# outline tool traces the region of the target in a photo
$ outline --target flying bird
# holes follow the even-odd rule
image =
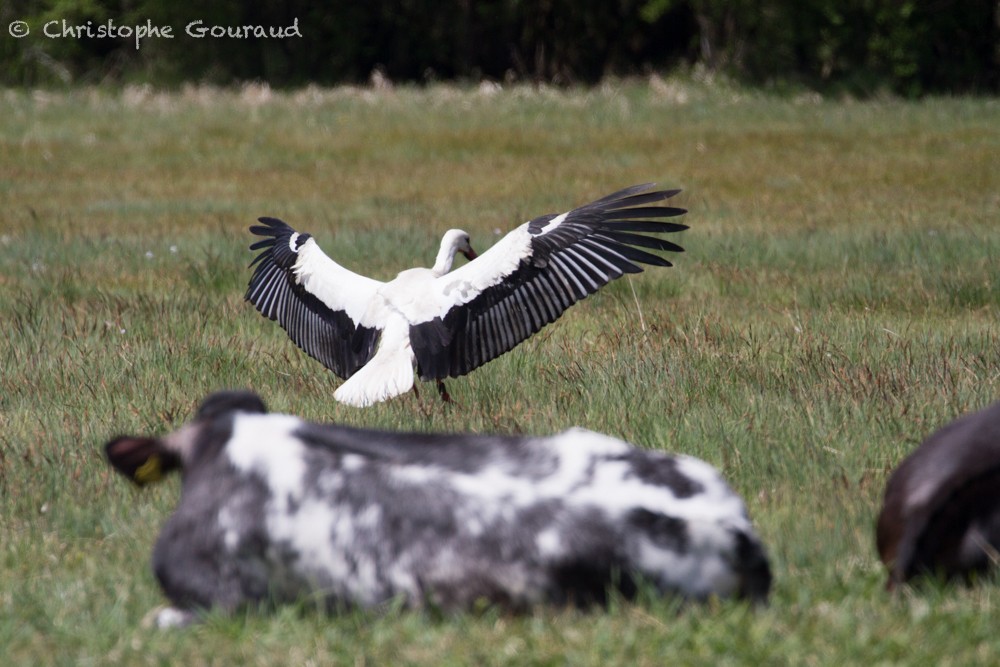
[[[334,393],[335,400],[362,408],[414,389],[415,372],[424,381],[435,381],[443,399],[449,400],[442,380],[463,375],[509,351],[561,315],[567,308],[624,274],[642,272],[640,265],[671,266],[669,261],[642,248],[673,252],[684,251],[678,244],[650,235],[687,230],[684,224],[651,220],[682,215],[687,210],[658,204],[681,190],[652,190],[654,183],[630,187],[564,213],[544,215],[522,224],[477,257],[466,232],[454,228],[444,234],[434,267],[405,269],[392,281],[382,282],[351,272],[326,255],[310,234],[298,232],[279,219],[264,217],[249,231],[263,238],[249,247],[261,251],[249,265],[256,266],[245,296],[263,316],[277,321],[300,348],[346,381]],[[455,255],[460,252],[471,261],[451,271]]]

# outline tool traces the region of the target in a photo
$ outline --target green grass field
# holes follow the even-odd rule
[[[970,589],[933,584],[889,597],[874,549],[873,524],[889,470],[933,429],[1000,396],[1000,105],[997,99],[830,101],[809,96],[780,98],[693,80],[654,80],[584,90],[352,89],[272,93],[266,89],[39,93],[0,92],[0,642],[4,665],[224,664],[793,665],[993,665],[1000,657],[1000,590],[996,581]],[[516,618],[494,612],[441,618],[402,610],[326,618],[307,607],[215,617],[190,630],[162,633],[147,627],[146,613],[164,601],[148,566],[152,542],[178,497],[178,479],[138,493],[102,461],[102,444],[121,432],[162,432],[185,421],[204,394],[221,387],[253,387],[277,410],[365,427],[548,433],[578,424],[651,447],[696,455],[719,467],[744,498],[769,550],[776,578],[770,606],[755,611],[729,601],[679,609],[674,601],[647,599],[591,614],[551,609]],[[314,234],[326,251],[354,270],[385,279],[410,266],[431,264],[442,231],[463,226],[480,252],[503,232],[536,215],[562,210],[645,180],[685,190],[676,200],[690,210],[676,266],[618,281],[512,352],[448,386],[458,405],[440,405],[432,388],[359,412],[331,400],[338,381],[243,301],[250,258],[248,224],[268,214]]]

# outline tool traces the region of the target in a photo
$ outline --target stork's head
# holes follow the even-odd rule
[[[450,271],[456,253],[460,252],[469,260],[475,259],[477,255],[471,245],[469,233],[459,229],[451,229],[443,236],[439,252],[433,269],[438,275],[442,275]]]
[[[460,252],[469,260],[475,259],[477,255],[471,245],[470,235],[465,231],[458,229],[452,229],[446,233],[445,238],[450,240],[455,252]]]

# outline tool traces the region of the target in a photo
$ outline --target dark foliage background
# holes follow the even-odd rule
[[[224,84],[257,79],[278,87],[366,81],[376,68],[391,80],[422,82],[438,79],[517,79],[565,84],[594,82],[605,76],[664,72],[697,65],[755,84],[801,87],[864,94],[886,90],[913,96],[929,93],[996,93],[1000,87],[1000,4],[997,0],[447,0],[335,0],[320,5],[299,0],[247,3],[225,0],[210,3],[187,0],[5,0],[0,7],[0,84],[11,86],[140,81],[167,86],[189,81]],[[48,38],[42,32],[48,21],[75,25],[137,25],[172,26],[174,39],[146,39],[137,50],[134,39]],[[184,27],[196,19],[205,25],[287,27],[297,19],[300,36],[281,39],[190,38]],[[9,36],[7,26],[14,20],[27,21],[32,34],[19,40]]]

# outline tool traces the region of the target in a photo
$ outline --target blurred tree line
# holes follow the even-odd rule
[[[631,75],[699,65],[750,83],[779,87],[805,87],[862,94],[886,89],[906,95],[940,92],[997,93],[1000,89],[1000,0],[366,0],[333,0],[323,4],[294,0],[192,2],[184,0],[4,0],[0,8],[0,84],[9,86],[138,81],[168,86],[187,81],[219,83],[261,79],[277,87],[366,81],[376,69],[392,81],[515,79],[563,84],[595,82],[608,75]],[[184,27],[198,19],[196,28],[254,26],[276,29],[296,25],[299,36],[268,39],[189,36]],[[128,27],[132,34],[114,37],[63,36],[63,26],[86,26],[94,36],[110,21],[117,34]],[[145,37],[136,49],[136,27],[171,27],[172,37]],[[18,40],[10,35],[10,23],[25,20],[31,34]]]

